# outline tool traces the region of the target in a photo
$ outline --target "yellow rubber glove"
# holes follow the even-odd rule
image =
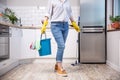
[[[79,27],[76,23],[75,21],[71,22],[72,24],[72,25],[77,32],[80,32],[80,28]]]
[[[43,23],[41,31],[42,34],[45,33],[46,29],[47,24],[48,26],[48,21],[46,19]]]

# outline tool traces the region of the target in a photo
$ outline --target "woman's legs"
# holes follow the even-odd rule
[[[51,29],[54,37],[57,43],[58,48],[57,49],[56,62],[56,63],[58,66],[58,67],[62,68],[63,52],[64,54],[65,44],[68,33],[68,23],[66,22],[61,23],[63,22],[54,22],[56,23],[51,23]]]

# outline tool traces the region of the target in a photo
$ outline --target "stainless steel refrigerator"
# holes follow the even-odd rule
[[[105,28],[106,24],[106,0],[80,0],[80,23],[81,31],[78,37],[79,37],[79,59],[80,63],[105,63],[106,61],[106,26]]]

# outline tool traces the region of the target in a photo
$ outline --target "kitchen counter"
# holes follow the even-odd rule
[[[4,22],[0,22],[0,25],[4,25],[6,27],[10,27],[23,29],[41,29],[41,26],[20,26],[9,23]],[[50,27],[47,27],[47,29],[50,29]],[[70,27],[68,28],[72,29],[74,28]]]
[[[40,29],[42,27],[38,26],[20,26],[9,23],[4,22],[0,22],[0,25],[4,25],[6,27],[11,27],[15,28],[28,29]]]
[[[23,29],[41,29],[41,26],[20,26],[9,23],[4,22],[0,22],[0,25],[4,25],[6,27],[10,27]],[[120,27],[119,29],[108,29],[107,32],[120,31]],[[47,27],[47,29],[50,29],[50,27]],[[70,27],[68,28],[72,29],[74,28]]]
[[[107,28],[107,32],[111,32],[120,31],[120,28],[116,29],[111,27],[111,25],[108,25]]]
[[[119,31],[120,31],[120,27],[119,29],[112,29],[106,31],[108,32]]]

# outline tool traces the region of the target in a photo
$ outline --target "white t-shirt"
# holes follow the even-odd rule
[[[49,0],[48,4],[48,8],[46,16],[50,18],[51,22],[55,22],[59,21],[63,22],[61,21],[68,22],[69,18],[72,17],[72,12],[70,4],[68,0],[64,0],[62,3],[60,0]]]

